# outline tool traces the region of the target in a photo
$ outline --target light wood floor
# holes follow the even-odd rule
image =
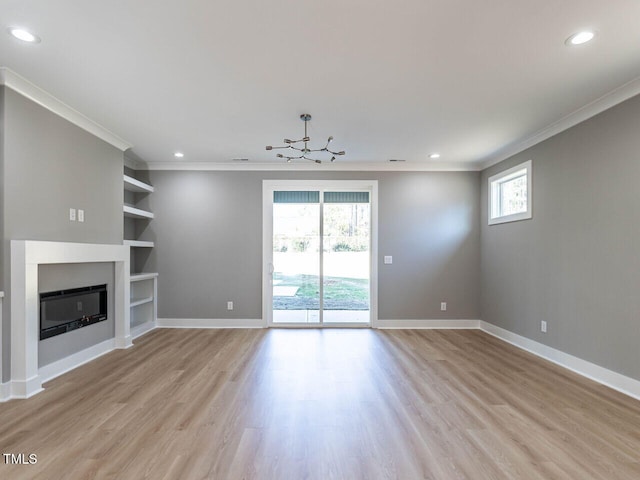
[[[156,330],[137,340],[135,348],[111,353],[46,384],[46,391],[30,399],[0,404],[0,450],[4,453],[36,453],[37,465],[0,465],[1,479],[223,479],[476,479],[640,479],[640,403],[521,351],[479,331],[273,330]]]

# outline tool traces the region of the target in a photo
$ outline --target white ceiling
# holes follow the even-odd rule
[[[542,131],[604,95],[640,77],[640,1],[634,0],[225,0],[109,0],[0,0],[0,62],[132,144],[134,154],[149,162],[177,162],[172,153],[178,149],[186,154],[180,162],[230,162],[235,158],[249,158],[251,164],[280,163],[264,146],[281,144],[282,139],[303,137],[302,113],[311,113],[310,135],[314,147],[333,134],[333,148],[348,151],[338,162],[356,168],[391,159],[404,159],[407,165],[479,168],[515,152]],[[36,45],[20,43],[5,32],[11,26],[25,26],[43,39]],[[596,40],[577,48],[563,44],[569,35],[585,28],[597,30]],[[440,161],[428,160],[428,153],[441,152]]]

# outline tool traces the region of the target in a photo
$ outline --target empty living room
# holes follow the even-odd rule
[[[633,0],[520,0],[292,1],[83,1],[7,0],[0,2],[0,426],[0,479],[23,480],[329,480],[513,480],[636,480],[640,478],[640,34],[640,2]]]

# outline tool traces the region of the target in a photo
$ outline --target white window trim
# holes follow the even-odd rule
[[[378,328],[378,180],[263,180],[263,263],[262,318],[264,327],[282,327],[283,324],[272,325],[272,295],[271,272],[273,249],[273,191],[281,190],[316,189],[322,191],[329,189],[333,191],[343,191],[362,190],[370,192],[371,222],[370,298],[370,323],[366,327]],[[313,324],[313,328],[318,328],[319,324]]]
[[[532,181],[532,160],[527,161],[489,177],[488,182],[488,189],[487,193],[488,199],[488,224],[492,225],[524,220],[532,218],[532,206],[533,202]],[[497,182],[506,181],[515,173],[526,168],[527,182],[527,210],[516,214],[501,216],[492,218],[493,204],[494,195],[493,194],[493,184]]]

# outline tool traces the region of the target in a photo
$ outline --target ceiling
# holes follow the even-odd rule
[[[270,165],[283,163],[265,145],[281,145],[284,138],[301,139],[305,127],[298,115],[309,112],[313,117],[308,128],[312,147],[323,147],[329,134],[334,137],[333,148],[347,151],[334,165],[356,169],[389,164],[390,158],[418,168],[481,168],[524,148],[585,106],[640,77],[640,3],[636,0],[343,0],[183,0],[179,1],[157,0],[1,0],[0,65],[7,67],[132,144],[132,155],[154,164],[234,163],[233,159],[247,158],[245,165]],[[588,28],[598,32],[593,42],[575,47],[565,46],[565,40],[573,33]],[[27,28],[43,40],[37,44],[21,43],[6,32],[13,25]],[[433,151],[441,154],[439,161],[427,158]],[[184,158],[177,160],[172,154],[182,150]]]

